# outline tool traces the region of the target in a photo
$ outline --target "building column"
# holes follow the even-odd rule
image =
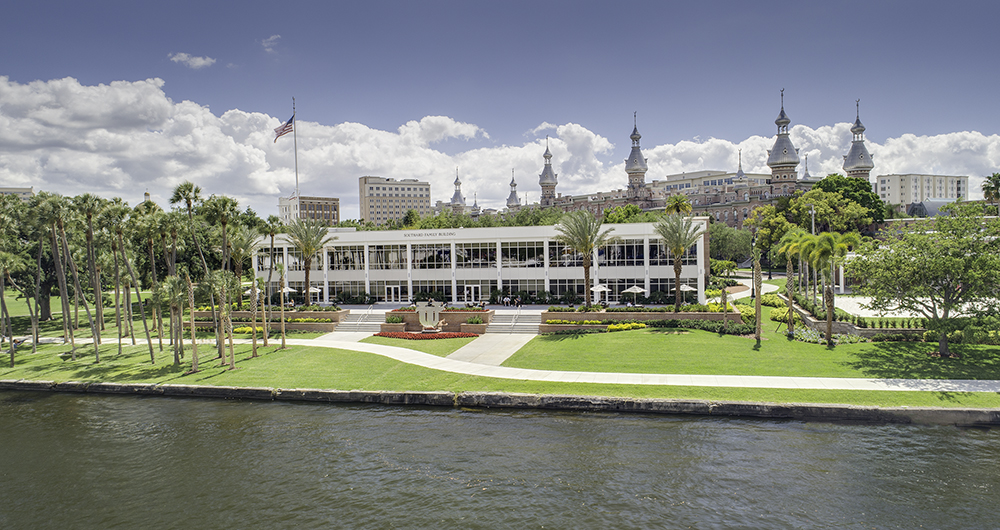
[[[408,301],[413,301],[414,297],[412,277],[412,244],[407,242],[406,247],[406,267],[407,277],[408,297]]]
[[[457,289],[456,270],[457,258],[455,253],[456,249],[455,242],[450,242],[450,267],[451,275],[452,297],[452,303],[457,304]]]
[[[330,303],[329,281],[328,274],[330,269],[329,266],[329,252],[327,248],[322,249],[323,259],[322,258],[323,275],[323,299],[324,303]]]
[[[362,247],[364,248],[363,260],[363,264],[365,287],[365,293],[372,297],[370,282],[370,278],[369,273],[370,269],[369,258],[369,246],[370,245],[366,244]],[[377,300],[377,293],[374,298]]]
[[[549,293],[551,293],[550,286],[549,270],[550,266],[549,245],[549,240],[547,239],[543,241],[543,247],[544,257],[543,261],[544,279],[544,290]]]

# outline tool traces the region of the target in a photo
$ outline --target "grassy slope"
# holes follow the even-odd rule
[[[471,342],[475,338],[460,338],[425,340],[411,340],[372,336],[361,341],[365,343],[386,345],[410,349],[442,357],[446,357],[460,348]]]
[[[952,345],[952,350],[962,355],[961,359],[943,359],[927,356],[936,346],[923,343],[864,343],[840,345],[835,348],[789,340],[771,328],[764,331],[760,349],[752,338],[719,335],[700,330],[678,335],[669,330],[648,329],[603,334],[538,336],[505,362],[505,366],[539,369],[609,372],[829,377],[868,378],[973,379],[1000,379],[1000,346]]]
[[[1000,395],[989,393],[911,392],[788,390],[560,383],[495,379],[443,372],[406,364],[372,354],[320,348],[294,347],[281,351],[273,347],[260,350],[260,358],[249,359],[250,346],[237,345],[237,370],[233,371],[220,367],[212,346],[199,347],[202,371],[195,374],[183,375],[190,367],[190,351],[183,365],[173,365],[168,351],[157,353],[157,365],[150,364],[147,350],[143,347],[128,347],[123,355],[117,356],[117,346],[106,345],[101,347],[102,363],[94,364],[92,350],[82,348],[77,361],[61,360],[58,354],[67,350],[62,346],[42,346],[38,354],[18,352],[16,369],[0,368],[0,378],[9,379],[105,381],[308,388],[408,391],[483,391],[586,395],[640,398],[667,398],[782,402],[845,403],[862,405],[899,406],[1000,407]]]

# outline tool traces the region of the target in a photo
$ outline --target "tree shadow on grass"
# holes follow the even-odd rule
[[[931,344],[916,342],[876,342],[854,354],[854,360],[844,362],[844,365],[860,372],[867,377],[897,379],[949,379],[1000,380],[1000,349],[995,347],[974,345],[951,345],[950,349],[961,356],[957,359],[933,357],[927,353],[936,350],[936,344]]]

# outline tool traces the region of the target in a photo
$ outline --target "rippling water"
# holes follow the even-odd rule
[[[685,417],[300,404],[10,392],[0,396],[0,528],[480,528],[982,528],[1000,527],[1000,472],[1000,430],[968,430],[936,426],[877,426]]]

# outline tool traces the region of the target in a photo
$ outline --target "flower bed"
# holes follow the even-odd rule
[[[495,311],[491,310],[464,310],[466,309],[456,310],[449,309],[441,311],[440,319],[444,321],[441,330],[445,332],[461,332],[461,328],[463,324],[468,324],[468,319],[472,316],[476,316],[480,318],[483,325],[488,325],[491,321],[494,315]],[[386,312],[386,318],[395,317],[401,317],[407,331],[418,332],[423,330],[415,310],[407,310],[397,310]]]
[[[381,332],[373,335],[376,336],[399,339],[414,340],[443,339],[454,338],[463,338],[475,337],[479,336],[473,333],[450,332],[428,333],[391,332]]]

